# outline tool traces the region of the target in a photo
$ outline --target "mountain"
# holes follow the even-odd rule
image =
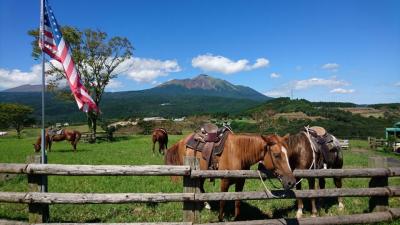
[[[245,110],[256,106],[270,98],[263,95],[248,87],[238,85],[234,85],[224,80],[216,79],[206,75],[200,75],[192,79],[176,80],[170,81],[153,88],[139,91],[126,91],[122,92],[104,93],[100,108],[105,118],[149,117],[152,116],[175,117],[187,116],[197,114],[226,112],[232,114],[237,114]],[[86,117],[84,113],[78,111],[76,104],[73,100],[67,102],[57,98],[56,94],[49,92],[45,94],[46,120],[49,122],[81,122],[85,121]],[[40,119],[41,99],[41,92],[9,91],[0,92],[0,102],[15,102],[28,105],[34,108],[34,114],[36,118]],[[16,90],[21,90],[21,86],[13,89]]]
[[[16,87],[4,90],[1,92],[41,92],[42,88],[42,86],[40,85],[35,85],[25,84],[27,85],[23,85]]]
[[[214,78],[208,75],[201,74],[191,79],[175,79],[164,83],[152,89],[146,90],[148,93],[161,94],[178,94],[193,95],[216,96],[241,99],[250,99],[256,101],[266,101],[272,99],[258,92],[251,88],[245,86],[232,84],[227,81],[220,79]]]

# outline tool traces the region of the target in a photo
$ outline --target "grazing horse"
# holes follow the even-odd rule
[[[292,169],[320,169],[324,168],[324,164],[327,164],[326,168],[331,168],[340,169],[343,165],[343,159],[342,154],[338,140],[332,135],[326,132],[326,138],[328,141],[323,146],[310,139],[311,137],[307,130],[306,131],[302,131],[294,135],[286,135],[287,139],[289,163]],[[297,201],[297,209],[296,217],[301,218],[303,214],[303,201],[299,198]],[[314,218],[317,214],[315,199],[311,199],[312,215]],[[308,181],[310,190],[315,189],[315,178],[309,178]],[[341,178],[334,178],[335,187],[340,188],[342,187]],[[321,189],[325,188],[325,178],[319,178],[319,185]],[[339,209],[343,208],[342,198],[338,197]],[[297,180],[296,189],[301,190],[301,181]],[[322,151],[324,147],[326,147],[324,155]]]
[[[152,134],[153,149],[152,147],[153,153],[154,156],[155,152],[155,143],[158,142],[159,144],[159,152],[160,154],[164,154],[164,152],[167,148],[168,140],[168,136],[167,131],[163,128],[155,128]]]
[[[57,142],[67,140],[65,141],[70,141],[71,144],[75,153],[76,149],[76,146],[79,141],[81,137],[81,133],[79,132],[80,131],[63,129],[63,131],[59,134],[57,133],[53,135],[50,135],[48,130],[46,130],[45,141],[46,150],[48,148],[50,152],[51,150],[52,143],[53,141]],[[41,136],[39,136],[35,144],[34,145],[33,143],[35,152],[39,152],[41,148]]]
[[[221,155],[218,158],[218,170],[249,170],[251,166],[261,161],[266,169],[273,171],[279,177],[284,188],[287,189],[294,187],[295,179],[289,165],[286,151],[287,147],[285,140],[277,135],[270,135],[266,136],[256,135],[244,135],[228,133],[226,139]],[[186,145],[193,133],[177,143],[167,150],[165,157],[165,163],[171,165],[183,165],[184,156],[194,156],[200,159],[200,170],[207,170],[208,166],[206,160],[202,157],[201,153],[187,147]],[[222,178],[220,188],[221,192],[227,192],[230,186],[235,183],[235,192],[242,192],[245,181],[245,178]],[[224,213],[225,201],[221,200],[220,203],[219,220],[222,221],[224,217]],[[240,214],[240,200],[235,200],[235,219],[238,219]],[[200,179],[200,189],[203,194],[205,192],[203,187],[205,179]]]

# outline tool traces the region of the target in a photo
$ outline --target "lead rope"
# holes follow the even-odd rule
[[[306,135],[310,143],[313,153],[313,160],[311,165],[309,169],[307,170],[311,170],[314,165],[314,169],[316,168],[315,165],[315,153],[316,149],[314,144],[311,139],[309,132],[309,126],[307,126],[306,128],[305,126],[305,130],[308,132],[304,132]],[[302,182],[303,178],[302,178],[297,182],[296,182],[295,186],[296,186],[300,183]]]
[[[281,196],[277,196],[272,193],[268,188],[264,182],[262,178],[261,172],[258,170],[257,170],[261,183],[262,183],[265,190],[265,194],[266,193],[268,197],[276,198],[280,198],[285,197],[285,194],[284,194]]]

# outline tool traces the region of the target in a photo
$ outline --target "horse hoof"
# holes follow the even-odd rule
[[[211,207],[209,203],[208,202],[204,202],[204,205],[205,209],[211,210]]]
[[[302,218],[303,214],[301,211],[297,211],[296,216],[297,220],[298,219]]]
[[[344,204],[340,202],[338,206],[338,210],[340,211],[344,210]]]
[[[315,214],[314,212],[311,216],[312,218],[316,218],[317,216],[316,212]]]

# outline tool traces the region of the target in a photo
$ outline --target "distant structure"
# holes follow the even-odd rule
[[[175,122],[181,122],[185,120],[187,118],[185,117],[180,117],[182,118],[176,118],[172,120]]]
[[[142,121],[165,121],[168,120],[162,117],[146,117],[142,119],[144,120]]]
[[[394,127],[390,128],[386,128],[385,131],[386,135],[386,139],[390,136],[394,136],[396,138],[400,138],[400,122],[398,122],[394,124]]]

